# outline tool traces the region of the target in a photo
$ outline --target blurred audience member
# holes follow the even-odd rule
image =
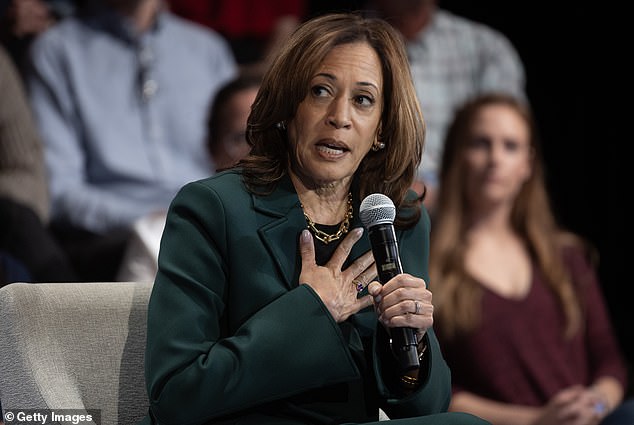
[[[61,281],[74,279],[75,275],[64,253],[50,233],[47,227],[49,216],[49,201],[41,141],[37,132],[20,77],[13,63],[4,49],[0,46],[0,251],[4,252],[3,259],[3,271],[0,284],[8,283],[19,276],[21,280],[36,281]],[[17,267],[18,262],[27,273],[12,274],[8,272]]]
[[[0,41],[6,48],[19,70],[23,73],[29,46],[33,39],[56,22],[65,17],[72,15],[75,11],[76,5],[81,0],[0,0]]]
[[[235,75],[237,67],[229,46],[218,34],[172,15],[159,0],[104,0],[91,2],[80,16],[66,19],[41,35],[33,44],[32,55],[33,69],[29,76],[31,100],[44,142],[46,163],[49,171],[53,219],[59,236],[69,251],[84,280],[112,280],[116,275],[131,226],[140,217],[165,210],[178,189],[186,182],[210,175],[212,171],[205,144],[205,116],[210,101],[219,87]]]
[[[438,7],[437,0],[375,0],[369,2],[368,8],[387,20],[399,30],[406,40],[412,74],[427,126],[425,151],[414,188],[421,194],[424,186],[427,190],[424,202],[432,214],[437,190],[437,175],[446,129],[453,117],[454,111],[467,100],[479,94],[490,92],[504,92],[525,100],[525,77],[523,65],[515,49],[505,36],[491,28],[455,15]]]
[[[171,0],[170,7],[174,13],[218,31],[229,41],[238,62],[246,70],[253,69],[258,72],[262,72],[271,53],[277,50],[282,43],[286,40],[304,18],[306,13],[306,0]]]
[[[211,159],[218,171],[229,167],[248,154],[251,148],[246,139],[247,120],[260,85],[261,78],[256,75],[243,75],[230,82],[221,88],[216,95],[209,114],[207,134],[208,151]],[[162,212],[140,218],[135,224],[117,277],[121,281],[153,281],[157,271],[159,247],[166,219],[166,214]]]
[[[248,154],[251,148],[246,139],[247,120],[260,85],[262,78],[258,75],[244,75],[225,85],[218,93],[211,108],[208,123],[208,150],[217,171],[230,167]]]
[[[630,425],[634,423],[634,403],[622,403],[627,383],[625,363],[616,339],[587,245],[577,236],[563,230],[556,224],[545,188],[542,162],[530,110],[511,96],[491,94],[476,98],[460,109],[448,131],[440,172],[440,189],[431,241],[430,275],[435,307],[435,325],[444,355],[452,371],[453,396],[449,410],[469,412],[496,424],[519,425]]]

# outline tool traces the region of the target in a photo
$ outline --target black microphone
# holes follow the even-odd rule
[[[368,232],[379,280],[383,285],[396,275],[403,273],[399,255],[399,251],[393,224],[396,214],[396,209],[390,198],[380,193],[369,194],[362,202],[359,211],[361,221]],[[408,327],[391,328],[392,349],[397,357],[403,372],[419,368],[419,362],[417,348],[416,330]]]

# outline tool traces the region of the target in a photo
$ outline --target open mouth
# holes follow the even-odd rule
[[[344,145],[340,143],[332,142],[326,143],[320,143],[316,145],[318,151],[327,155],[340,155],[350,150]]]

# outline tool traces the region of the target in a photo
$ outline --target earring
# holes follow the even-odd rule
[[[285,131],[286,129],[286,122],[284,121],[280,121],[275,125],[278,130]]]
[[[372,146],[372,150],[376,152],[377,151],[384,149],[386,147],[385,143],[377,140]]]

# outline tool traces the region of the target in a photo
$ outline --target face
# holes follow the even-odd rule
[[[465,148],[464,154],[467,194],[472,203],[481,203],[496,204],[503,203],[512,204],[524,183],[531,176],[531,150],[529,136],[529,130],[526,123],[520,115],[508,106],[500,105],[489,105],[480,109],[473,122],[470,131],[470,137]]]
[[[341,184],[349,184],[361,161],[370,150],[376,138],[382,110],[383,81],[380,61],[375,51],[366,43],[344,44],[335,48],[327,55],[312,77],[307,95],[299,105],[295,116],[288,124],[288,137],[294,154],[291,158],[291,174],[300,179],[306,187],[317,187]]]
[[[248,117],[250,113],[250,108],[254,101],[258,91],[256,87],[245,89],[235,93],[224,105],[224,110],[222,113],[221,126],[218,130],[218,142],[217,150],[214,155],[214,162],[217,168],[224,168],[230,166],[247,155],[251,148],[248,144],[245,137]]]

